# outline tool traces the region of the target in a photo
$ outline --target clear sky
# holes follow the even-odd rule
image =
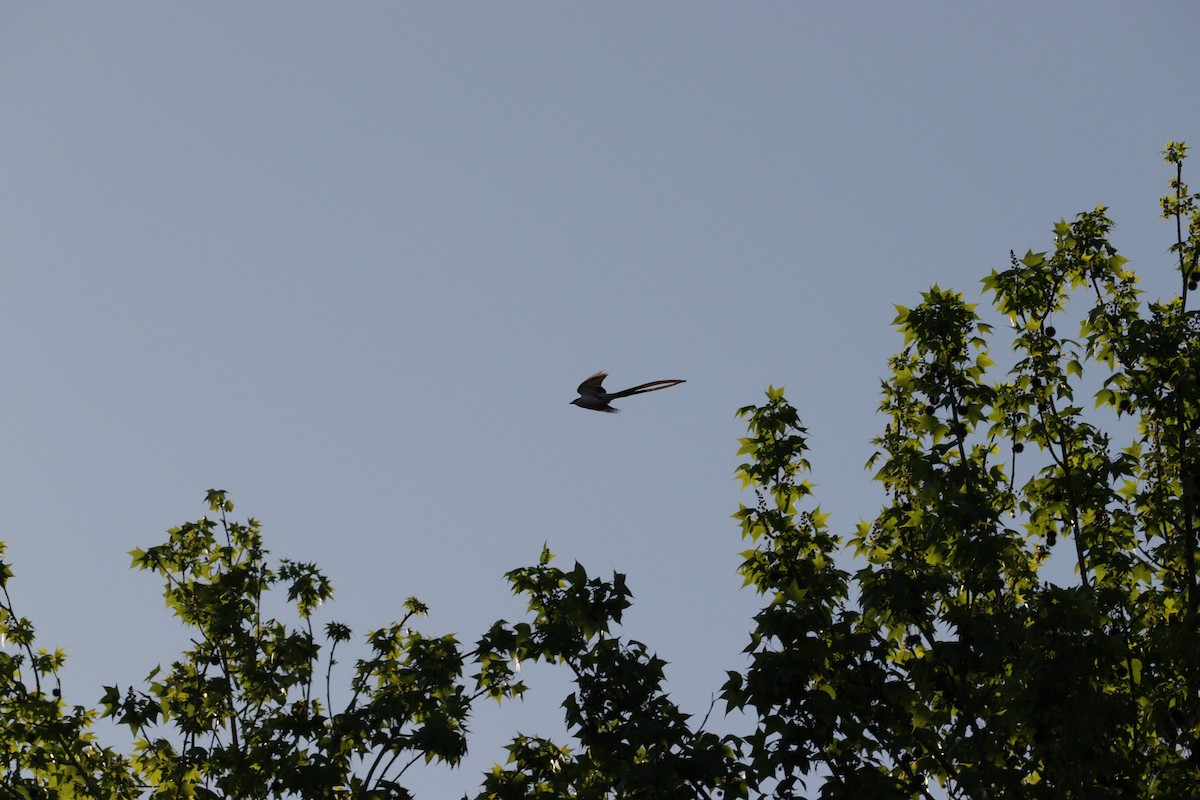
[[[501,575],[535,560],[542,545],[596,573],[625,572],[636,599],[625,630],[666,657],[674,698],[701,714],[744,647],[756,598],[740,588],[735,453],[744,428],[733,412],[783,384],[811,432],[817,497],[843,532],[879,507],[866,471],[885,359],[899,348],[892,303],[909,305],[934,282],[982,300],[977,281],[1016,251],[1048,249],[1052,222],[1105,203],[1118,223],[1114,240],[1155,291],[1170,291],[1170,226],[1157,217],[1168,174],[1158,154],[1169,137],[1199,144],[1200,6],[1192,1],[1036,3],[0,3],[0,530],[17,574],[9,589],[46,646],[67,649],[66,700],[94,704],[104,683],[127,685],[176,655],[184,640],[151,575],[129,571],[128,550],[160,543],[167,527],[202,516],[205,489],[228,489],[241,514],[261,518],[273,554],[318,562],[339,589],[327,616],[364,633],[394,620],[410,594],[433,606],[425,633],[456,632],[468,647],[493,619],[521,615]],[[429,770],[409,783],[429,798],[471,792],[509,734],[559,731],[564,685],[538,682],[524,706],[481,712],[474,752],[461,771]],[[597,414],[568,405],[580,380],[604,368],[612,390],[656,379],[686,378],[679,388],[617,402],[623,414]]]

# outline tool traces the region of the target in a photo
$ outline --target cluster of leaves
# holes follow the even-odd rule
[[[476,652],[481,668],[480,679],[498,699],[503,694],[519,695],[525,689],[515,676],[521,661],[543,661],[567,666],[577,688],[563,703],[568,728],[578,744],[576,751],[539,737],[518,736],[509,747],[509,765],[495,767],[487,777],[480,798],[655,798],[696,798],[713,796],[713,792],[744,798],[749,789],[737,765],[738,740],[691,728],[688,717],[669,698],[663,688],[665,663],[640,642],[611,636],[611,628],[630,604],[630,594],[620,573],[608,581],[590,577],[578,563],[570,573],[552,567],[550,553],[544,549],[538,566],[511,571],[507,577],[515,591],[528,597],[532,622],[496,623],[480,642]]]
[[[13,574],[10,565],[2,560],[5,546],[0,545],[0,644],[0,720],[0,796],[17,800],[40,800],[44,798],[123,798],[137,796],[128,760],[111,749],[99,746],[91,730],[98,712],[81,706],[65,706],[58,674],[66,659],[62,650],[35,649],[35,630],[31,621],[16,614],[7,584]]]
[[[333,596],[330,584],[314,565],[283,560],[277,569],[269,568],[257,520],[240,524],[227,518],[234,505],[222,491],[210,491],[207,503],[218,519],[205,518],[171,530],[166,544],[132,552],[134,567],[155,572],[164,579],[166,604],[194,634],[192,645],[168,670],[151,672],[146,689],[106,687],[104,713],[129,726],[136,738],[132,766],[151,797],[256,797],[357,798],[410,797],[398,779],[418,759],[457,763],[466,751],[466,720],[472,700],[462,684],[463,657],[453,636],[427,638],[409,626],[413,618],[427,611],[417,600],[408,599],[402,619],[367,636],[370,656],[356,660],[348,698],[340,703],[331,686],[336,648],[351,638],[348,627],[328,622],[323,633],[329,648],[323,682],[318,670],[322,643],[314,632],[311,619],[317,608]],[[291,629],[275,619],[262,618],[263,596],[277,586],[284,588],[303,626]]]
[[[889,502],[845,542],[828,532],[818,511],[798,511],[812,487],[793,478],[805,469],[803,427],[780,391],[772,390],[765,405],[740,410],[752,431],[742,450],[754,459],[739,470],[760,501],[736,515],[756,548],[746,554],[742,574],[771,601],[757,617],[746,674],[731,674],[724,695],[733,707],[752,709],[760,721],[748,743],[759,784],[774,780],[777,797],[793,797],[805,780],[821,782],[821,797],[1106,797],[1191,797],[1200,781],[1200,594],[1195,567],[1200,504],[1200,316],[1186,304],[1199,276],[1200,215],[1179,171],[1187,149],[1170,142],[1164,156],[1178,169],[1163,211],[1177,222],[1176,252],[1183,287],[1178,297],[1141,308],[1133,274],[1108,239],[1112,224],[1102,207],[1055,226],[1054,251],[1028,254],[983,281],[999,312],[1011,321],[1016,363],[1000,382],[988,381],[990,328],[961,296],[935,287],[895,319],[906,340],[883,385],[885,427],[872,462]],[[1058,543],[1068,541],[1076,580],[1051,584],[1043,569]],[[1091,420],[1109,408],[1114,427],[1134,430],[1124,448]],[[1086,413],[1075,398],[1085,378],[1093,382],[1097,412]],[[1066,338],[1055,323],[1080,308],[1077,339]],[[847,544],[858,557],[850,570],[839,567],[836,557]]]
[[[1167,798],[1191,796],[1200,782],[1200,591],[1196,567],[1200,513],[1200,316],[1187,305],[1200,280],[1200,210],[1181,178],[1186,147],[1169,142],[1165,159],[1176,168],[1162,211],[1175,222],[1180,293],[1169,301],[1141,305],[1134,275],[1108,239],[1112,224],[1102,207],[1056,226],[1053,251],[1027,254],[983,282],[1013,329],[1014,365],[999,382],[988,377],[993,330],[959,294],[935,287],[895,319],[905,341],[883,385],[884,426],[872,463],[888,502],[849,537],[832,533],[807,481],[806,430],[781,389],[769,388],[765,404],[739,409],[749,428],[738,473],[758,501],[735,514],[752,548],[743,554],[742,575],[766,599],[750,633],[748,668],[730,674],[721,698],[754,723],[746,736],[716,735],[681,711],[664,690],[664,663],[644,644],[618,635],[631,595],[620,573],[606,580],[553,566],[550,552],[506,578],[529,605],[525,621],[495,623],[469,653],[451,636],[427,637],[412,627],[425,606],[410,598],[400,620],[368,635],[345,688],[333,686],[338,647],[351,647],[352,631],[336,622],[314,632],[314,615],[334,591],[314,564],[269,560],[257,521],[234,522],[225,492],[208,493],[209,516],[170,530],[165,544],[133,552],[133,565],[163,579],[167,605],[192,635],[190,648],[139,687],[105,687],[101,711],[64,706],[57,677],[65,656],[35,649],[33,627],[12,609],[8,566],[0,561],[0,796],[18,798],[410,798],[405,772],[418,761],[457,765],[467,751],[469,714],[476,700],[521,698],[520,665],[538,661],[566,668],[574,685],[563,705],[570,744],[518,734],[508,747],[508,761],[486,774],[478,798],[796,798],[814,787],[821,798]],[[128,757],[97,745],[91,727],[101,713],[130,728],[135,742]],[[285,594],[299,621],[291,627],[264,614],[272,592]],[[1075,580],[1045,579],[1051,558],[1073,564]],[[1077,405],[1085,386],[1094,391],[1096,410]],[[1079,320],[1075,339],[1058,332],[1072,314]],[[1130,431],[1126,447],[1114,447],[1115,431]],[[1093,421],[1107,413],[1109,432]]]

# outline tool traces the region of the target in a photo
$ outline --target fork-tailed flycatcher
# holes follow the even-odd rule
[[[629,396],[668,388],[686,382],[679,379],[662,380],[646,383],[620,391],[610,393],[604,390],[602,384],[608,373],[602,371],[596,373],[580,384],[577,390],[581,396],[569,402],[585,409],[612,413],[616,413],[620,410],[609,405],[612,400]]]

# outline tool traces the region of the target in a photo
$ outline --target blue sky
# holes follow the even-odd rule
[[[130,549],[159,543],[167,527],[204,515],[204,490],[226,488],[243,514],[261,518],[274,555],[318,562],[339,589],[328,615],[363,633],[395,619],[409,594],[433,606],[426,633],[456,632],[469,645],[493,619],[521,614],[501,575],[535,560],[542,545],[596,573],[625,572],[636,597],[626,630],[667,658],[674,698],[699,713],[739,659],[757,598],[739,588],[739,560],[736,408],[759,400],[769,384],[784,385],[810,430],[817,498],[844,532],[879,506],[865,470],[886,358],[898,348],[892,303],[911,304],[934,282],[982,300],[977,281],[1014,251],[1049,248],[1052,222],[1105,203],[1118,223],[1115,240],[1155,293],[1170,291],[1169,227],[1156,213],[1168,176],[1158,154],[1167,138],[1200,141],[1195,3],[228,4],[3,4],[0,13],[0,332],[1,336],[0,531],[18,576],[9,589],[45,644],[67,649],[66,699],[91,704],[104,684],[128,685],[176,654],[184,639],[151,576],[128,571]],[[564,687],[549,675],[523,706],[480,712],[475,750],[461,771],[429,770],[409,783],[428,797],[472,791],[508,734],[557,732]],[[686,378],[679,388],[618,402],[619,416],[569,406],[578,382],[603,368],[613,389],[662,378]]]

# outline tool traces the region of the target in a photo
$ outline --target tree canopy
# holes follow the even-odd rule
[[[506,578],[529,605],[526,619],[497,622],[468,649],[453,636],[425,636],[414,627],[426,607],[410,598],[400,619],[368,634],[347,686],[333,685],[335,655],[354,635],[339,622],[314,629],[313,614],[334,592],[316,565],[269,558],[257,520],[236,521],[226,492],[209,491],[207,516],[170,530],[164,544],[133,551],[133,566],[160,576],[168,606],[191,633],[192,646],[140,685],[105,687],[97,708],[66,705],[57,677],[66,655],[37,647],[32,623],[18,614],[9,592],[12,568],[0,561],[0,795],[16,798],[407,798],[406,769],[421,760],[457,765],[467,751],[470,713],[476,702],[521,697],[520,663],[539,660],[568,669],[574,686],[563,704],[570,742],[518,734],[480,787],[479,798],[936,798],[1171,798],[1193,796],[1200,781],[1200,593],[1196,564],[1200,523],[1200,315],[1189,306],[1200,282],[1200,199],[1182,181],[1186,145],[1169,141],[1163,156],[1174,172],[1161,211],[1176,224],[1172,266],[1180,272],[1177,295],[1144,303],[1131,266],[1109,240],[1113,225],[1102,206],[1055,225],[1050,249],[1017,256],[982,280],[1001,325],[990,325],[961,294],[934,286],[894,319],[904,341],[881,385],[883,425],[870,466],[888,498],[880,510],[844,535],[831,530],[808,481],[806,430],[782,389],[769,388],[764,402],[737,410],[748,426],[737,474],[756,499],[734,515],[750,548],[741,554],[740,575],[764,600],[748,636],[746,668],[730,673],[719,697],[745,729],[684,713],[667,694],[662,661],[648,645],[622,636],[619,623],[633,598],[621,573],[606,579],[555,566],[550,552]],[[128,727],[134,741],[126,752],[98,741],[92,727],[101,715]],[[264,616],[265,596],[282,592],[296,612],[291,624]],[[1047,564],[1066,559],[1072,580],[1048,580]]]

